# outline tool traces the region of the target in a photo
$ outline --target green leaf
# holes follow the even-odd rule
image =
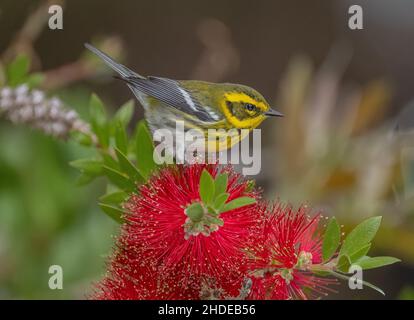
[[[362,257],[366,255],[370,249],[371,247],[371,243],[368,243],[368,244],[362,247],[357,251],[350,255],[349,257],[351,261],[351,263],[353,263],[360,259]]]
[[[111,182],[117,186],[122,190],[133,191],[137,190],[136,189],[135,183],[131,180],[130,180],[128,176],[116,170],[106,166],[102,166],[105,174]]]
[[[228,174],[226,173],[222,173],[218,175],[217,175],[214,181],[215,189],[214,199],[215,198],[217,198],[217,196],[222,194],[226,192],[227,190],[228,178]]]
[[[329,271],[323,270],[312,270],[312,273],[321,277],[325,277],[329,275],[330,273]]]
[[[88,135],[82,132],[76,131],[71,131],[70,135],[73,140],[81,145],[87,146],[91,146],[93,142],[91,136]]]
[[[101,152],[102,158],[103,156],[104,164],[106,166],[119,171],[120,169],[120,167],[118,163],[112,156],[105,152]]]
[[[124,173],[128,175],[131,179],[135,181],[139,181],[140,183],[145,182],[143,178],[136,167],[132,163],[122,151],[115,147],[115,151],[121,168]]]
[[[203,169],[200,179],[199,192],[201,200],[205,205],[211,205],[215,191],[215,185],[214,180],[210,173],[205,169]]]
[[[209,214],[210,212],[210,215],[214,215],[215,216],[219,214],[212,206],[207,206],[207,210]]]
[[[340,227],[335,217],[331,218],[326,229],[324,236],[322,248],[323,261],[326,261],[330,259],[338,248],[340,241],[341,234],[340,233]]]
[[[77,179],[76,181],[76,185],[78,186],[82,186],[87,184],[94,180],[94,177],[89,175],[85,173],[81,173]]]
[[[30,64],[29,58],[27,56],[23,55],[18,55],[8,66],[6,69],[6,73],[8,81],[8,84],[13,87],[23,83],[28,72]]]
[[[210,217],[209,220],[210,220],[209,222],[213,224],[215,224],[219,226],[223,226],[224,225],[224,221],[220,218],[216,217]]]
[[[114,123],[121,122],[124,127],[126,127],[129,123],[132,117],[134,109],[134,100],[130,100],[125,103],[125,104],[121,106],[114,116]]]
[[[340,256],[339,255],[338,262],[336,268],[336,269],[346,273],[348,273],[349,269],[349,268],[351,265],[351,260],[348,255],[344,254]]]
[[[25,83],[31,88],[34,88],[40,86],[44,80],[45,76],[41,73],[32,73],[25,79]]]
[[[188,206],[185,210],[186,215],[194,222],[198,222],[201,221],[204,215],[204,210],[202,206],[199,202],[195,202]]]
[[[126,131],[126,129],[123,124],[119,121],[115,124],[115,143],[117,148],[125,154],[127,153],[128,147],[128,139]]]
[[[386,256],[370,257],[366,257],[366,256],[353,263],[360,266],[364,270],[376,268],[396,263],[402,261],[398,259],[393,257]]]
[[[96,177],[97,176],[102,175],[103,171],[102,168],[103,164],[102,161],[95,159],[80,159],[72,161],[69,163],[72,167],[76,168],[92,177]]]
[[[224,212],[232,210],[238,208],[256,203],[256,199],[249,197],[239,197],[225,204],[222,209],[221,212]]]
[[[102,203],[99,203],[100,208],[110,217],[119,223],[123,223],[123,218],[122,218],[125,213],[122,209],[117,207]]]
[[[369,243],[361,248],[350,256],[346,255],[344,255],[340,257],[341,259],[338,260],[337,268],[342,271],[347,272],[351,264],[355,262],[359,259],[367,254],[371,246],[371,244]],[[348,258],[346,259],[341,258],[345,256]],[[342,265],[341,262],[346,264]]]
[[[215,198],[213,206],[217,211],[221,211],[222,207],[223,207],[229,196],[229,193],[224,193],[220,194]]]
[[[157,166],[153,159],[154,149],[152,138],[144,120],[143,120],[138,123],[137,129],[136,140],[136,149],[137,167],[139,171],[146,181],[151,173],[151,172],[155,170]]]
[[[109,128],[107,120],[106,112],[102,102],[97,95],[93,94],[90,100],[90,113],[92,130],[93,130],[97,137],[99,142],[103,148],[107,148],[109,144]]]
[[[361,223],[354,228],[348,235],[345,239],[339,253],[339,256],[346,254],[350,257],[356,252],[366,245],[371,242],[379,228],[381,221],[381,217],[373,217],[366,220]]]
[[[119,205],[124,202],[128,198],[128,194],[122,191],[118,191],[114,192],[106,194],[99,198],[100,202],[104,204],[112,204]]]

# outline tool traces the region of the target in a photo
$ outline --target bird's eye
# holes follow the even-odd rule
[[[256,107],[252,104],[246,104],[245,107],[248,111],[254,111]]]

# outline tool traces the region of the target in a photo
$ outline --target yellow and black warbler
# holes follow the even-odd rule
[[[234,129],[231,139],[225,139],[223,143],[219,143],[218,147],[214,147],[216,151],[226,150],[246,136],[248,132],[256,127],[269,116],[283,116],[279,112],[272,109],[261,94],[255,90],[245,85],[226,83],[214,83],[192,80],[174,80],[166,78],[150,76],[145,77],[134,72],[123,65],[116,62],[110,57],[90,44],[85,44],[86,47],[102,59],[105,63],[119,74],[119,78],[125,81],[145,110],[145,116],[151,130],[168,128],[175,131],[177,121],[184,121],[184,130],[194,129],[200,131],[207,140],[212,141],[208,135],[209,129],[217,129],[209,131],[219,132]]]

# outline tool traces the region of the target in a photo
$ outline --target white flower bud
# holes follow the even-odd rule
[[[12,89],[9,87],[5,87],[0,90],[0,97],[3,98],[10,98],[12,95]]]
[[[15,103],[21,105],[27,104],[30,103],[30,98],[26,95],[17,95],[15,99]]]
[[[25,106],[19,110],[21,121],[23,121],[23,122],[31,120],[33,117],[33,110],[31,106]]]
[[[34,90],[32,93],[32,102],[35,104],[39,104],[43,102],[45,96],[43,92],[38,90]]]
[[[60,100],[55,97],[49,100],[49,104],[51,108],[55,107],[56,108],[60,108],[62,106]]]
[[[9,109],[13,104],[13,102],[11,98],[9,97],[2,97],[4,98],[0,99],[0,110],[4,110],[5,111]]]
[[[25,84],[18,86],[15,90],[16,97],[17,96],[24,96],[28,93],[29,89],[29,87]]]
[[[45,105],[38,105],[34,110],[34,116],[39,119],[43,118],[46,114],[47,113],[47,109]]]
[[[69,122],[72,122],[78,118],[78,115],[76,111],[72,110],[71,110],[67,112],[65,116],[65,120]]]
[[[61,136],[65,134],[67,130],[66,126],[63,123],[57,122],[53,123],[52,124],[52,134],[56,135],[57,136]]]
[[[49,111],[49,115],[51,119],[58,119],[59,115],[59,111],[60,111],[58,107],[54,105],[52,106],[51,107]]]

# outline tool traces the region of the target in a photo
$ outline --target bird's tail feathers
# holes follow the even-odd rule
[[[143,78],[142,76],[136,73],[125,66],[115,61],[109,56],[100,50],[91,45],[87,43],[84,43],[85,47],[102,59],[105,63],[106,64],[118,73],[121,77],[126,78],[132,76]]]

